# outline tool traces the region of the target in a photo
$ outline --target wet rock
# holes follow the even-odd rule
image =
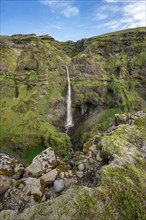
[[[64,188],[65,186],[64,180],[62,179],[58,179],[60,180],[55,180],[54,183],[54,191],[57,193],[61,192]]]

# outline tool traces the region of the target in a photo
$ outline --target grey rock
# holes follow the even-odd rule
[[[66,188],[71,186],[72,185],[76,183],[76,180],[73,178],[69,178],[71,179],[65,179],[65,186]]]
[[[82,178],[83,176],[83,171],[80,171],[76,172],[77,177]]]
[[[55,180],[54,183],[54,187],[53,187],[55,192],[58,193],[62,191],[64,189],[65,185],[64,180],[62,179],[58,179],[60,180]]]
[[[63,179],[65,174],[64,172],[61,172],[59,175],[60,178]]]
[[[146,158],[146,145],[144,145],[141,149],[140,151],[142,155]]]
[[[43,180],[46,184],[54,182],[54,181],[56,178],[58,173],[56,169],[54,169],[49,172],[45,174],[40,177],[40,180]]]
[[[29,177],[27,178],[25,178],[18,180],[12,185],[10,187],[6,192],[4,195],[4,198],[3,203],[5,208],[8,209],[15,209],[17,212],[20,208],[22,209],[29,206],[36,204],[37,202],[41,200],[42,196],[40,180],[35,178]]]
[[[99,152],[98,152],[96,156],[96,160],[100,162],[102,161],[102,159]]]
[[[59,163],[56,158],[54,151],[50,148],[48,148],[42,152],[34,158],[31,164],[27,167],[25,171],[26,171],[26,176],[29,176],[38,177],[42,174],[47,170],[50,170]]]
[[[89,149],[93,154],[94,155],[98,154],[97,153],[96,145],[92,145]]]
[[[83,171],[84,169],[85,168],[83,163],[81,163],[81,165],[80,163],[78,167],[79,171]]]
[[[93,158],[89,158],[89,163],[91,164],[95,163],[94,162]]]

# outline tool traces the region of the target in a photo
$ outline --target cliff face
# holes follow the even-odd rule
[[[2,36],[0,41],[1,49],[1,61],[0,65],[1,83],[1,110],[2,114],[1,123],[1,146],[3,150],[15,150],[20,151],[33,148],[39,145],[46,147],[53,146],[58,154],[64,156],[70,147],[70,140],[68,136],[60,131],[64,131],[66,112],[66,96],[67,84],[65,63],[69,63],[69,67],[72,90],[73,109],[74,121],[75,125],[71,131],[74,141],[79,139],[78,135],[82,135],[83,143],[86,138],[85,135],[90,136],[91,130],[102,130],[103,117],[102,113],[107,114],[110,112],[125,111],[144,109],[146,93],[146,53],[145,28],[140,28],[109,34],[82,40],[77,42],[58,42],[48,35],[43,36],[27,35]],[[89,115],[91,119],[89,124]]]

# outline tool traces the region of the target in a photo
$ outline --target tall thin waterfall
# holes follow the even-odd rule
[[[67,65],[66,64],[67,78],[68,85],[67,96],[67,112],[66,127],[67,131],[69,130],[67,129],[73,126],[73,124],[72,112],[71,103],[72,103],[71,96],[71,88],[70,83],[69,70]]]

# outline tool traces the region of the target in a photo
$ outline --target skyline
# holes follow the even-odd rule
[[[77,0],[1,0],[1,35],[25,34],[29,34],[34,33],[37,35],[42,35],[47,34],[51,36],[57,40],[62,41],[71,40],[76,41],[80,39],[100,35],[106,33],[127,29],[146,26],[146,0],[122,0]]]

